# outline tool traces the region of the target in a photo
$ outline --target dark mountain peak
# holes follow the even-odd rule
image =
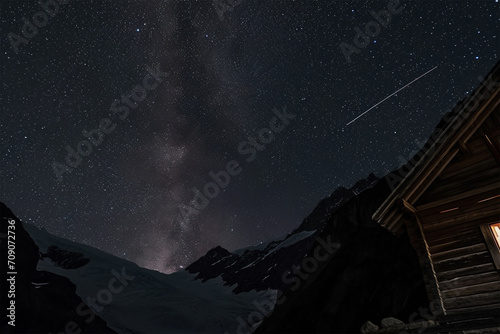
[[[219,246],[212,249],[185,269],[189,272],[197,274],[196,278],[204,281],[220,276],[227,286],[237,286],[232,290],[236,293],[245,291],[273,289],[288,289],[282,278],[283,274],[295,266],[300,264],[318,235],[328,223],[335,212],[342,206],[365,190],[374,186],[378,179],[374,174],[370,174],[366,179],[359,180],[352,188],[339,187],[328,197],[323,199],[298,228],[281,240],[276,240],[232,253]],[[340,226],[338,235],[343,235],[356,228],[353,223],[352,226]]]
[[[0,202],[0,213],[2,216],[3,217],[13,217],[14,215],[11,210],[7,205],[2,202]]]
[[[294,230],[291,234],[298,233],[304,231],[309,231],[321,229],[335,211],[351,199],[372,186],[380,179],[372,173],[370,173],[367,178],[359,180],[349,189],[341,186],[334,190],[330,196],[321,200],[309,216],[306,217],[298,228]]]
[[[229,261],[233,260],[238,258],[239,256],[230,252],[224,248],[220,246],[216,246],[208,251],[205,255],[201,257],[186,268],[186,271],[193,273],[198,273],[202,272],[205,273],[209,272],[209,275],[202,275],[198,274],[196,278],[200,278],[204,281],[217,277],[225,268]]]
[[[342,186],[340,186],[333,191],[328,198],[332,198],[333,197],[337,197],[342,194],[344,194],[348,192],[348,189]],[[327,199],[327,198],[322,199],[324,200]]]
[[[231,254],[232,253],[219,245],[209,250],[205,256],[209,258],[218,258],[227,256]]]

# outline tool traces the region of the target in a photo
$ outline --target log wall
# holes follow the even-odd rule
[[[427,249],[417,240],[418,236],[417,224],[413,224],[413,230],[409,228],[410,237],[420,256],[427,256],[432,264],[432,268],[435,279],[434,288],[438,290],[437,295],[433,290],[432,285],[427,282],[429,297],[440,296],[446,315],[456,315],[496,308],[500,308],[500,273],[495,265],[479,225],[500,221],[500,162],[498,154],[500,150],[500,112],[494,111],[467,143],[460,143],[461,150],[419,199],[415,206]],[[425,263],[423,270],[429,271],[430,265]]]

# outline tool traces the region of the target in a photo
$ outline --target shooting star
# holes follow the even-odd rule
[[[346,127],[370,111],[371,110],[379,105],[388,99],[402,90],[409,86],[416,81],[423,77],[437,68],[439,66],[435,66],[435,67],[428,71],[423,74],[404,86],[396,91],[377,103],[361,114],[352,120],[348,123],[347,122]]]

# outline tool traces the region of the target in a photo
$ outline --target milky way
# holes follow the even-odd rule
[[[141,266],[168,272],[179,270],[218,244],[231,250],[285,235],[296,227],[321,199],[340,186],[349,186],[374,171],[379,176],[396,167],[425,140],[444,113],[472,91],[499,58],[498,30],[499,9],[496,1],[403,1],[384,28],[382,20],[378,31],[365,29],[381,11],[388,11],[390,1],[237,1],[222,7],[222,1],[71,1],[56,8],[47,0],[46,10],[36,1],[2,1],[2,111],[0,129],[2,139],[1,198],[22,220],[45,227],[48,231],[137,262]],[[226,170],[229,161],[237,161],[241,170],[204,208],[182,220],[182,208],[191,207],[195,192],[214,180],[208,174]],[[296,117],[259,150],[251,163],[238,150],[240,143],[259,137],[278,111],[285,109]],[[75,168],[67,165],[68,146],[78,153],[78,143],[88,140],[81,132],[100,128],[109,130]],[[436,70],[391,97],[349,126],[344,125],[427,70],[437,66]],[[27,38],[23,33],[23,25],[36,19],[40,27]],[[54,161],[68,168],[59,181],[54,168]],[[156,81],[154,76],[143,80],[156,67],[166,74]],[[110,108],[114,105],[129,108],[127,118]],[[342,44],[358,48],[347,60]],[[143,99],[136,86],[154,86]],[[40,11],[47,12],[45,25],[41,21]],[[367,36],[355,42],[358,30]]]

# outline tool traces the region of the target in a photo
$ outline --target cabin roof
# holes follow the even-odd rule
[[[445,114],[424,146],[404,167],[407,172],[392,192],[371,217],[393,232],[399,230],[401,214],[400,206],[414,205],[415,203],[456,154],[455,148],[466,143],[493,111],[498,112],[500,101],[500,63],[499,61],[472,94],[457,104],[451,112]],[[396,172],[401,173],[401,168],[385,177],[393,177]]]

